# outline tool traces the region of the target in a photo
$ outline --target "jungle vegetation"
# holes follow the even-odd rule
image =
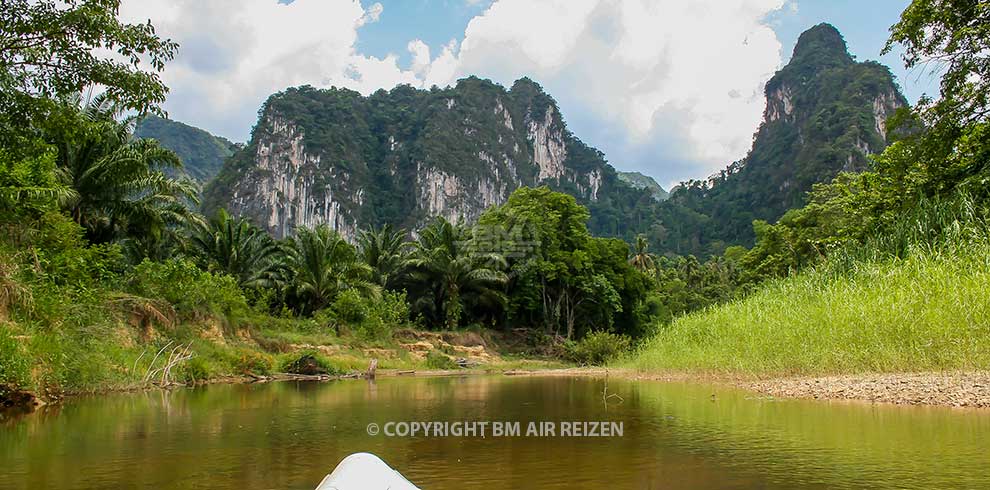
[[[982,294],[986,276],[988,172],[988,2],[915,0],[892,30],[891,42],[904,45],[909,66],[936,58],[947,66],[940,99],[925,99],[901,118],[902,132],[859,173],[841,173],[806,196],[768,199],[775,210],[804,203],[775,222],[762,211],[731,219],[752,226],[753,246],[688,247],[720,251],[701,260],[690,254],[651,253],[657,237],[605,238],[592,233],[611,223],[636,221],[606,200],[589,209],[567,194],[544,187],[517,189],[504,204],[486,210],[475,223],[453,223],[438,217],[416,231],[382,225],[362,231],[353,244],[327,226],[299,229],[286,239],[275,239],[249,221],[218,209],[200,214],[198,184],[181,172],[182,158],[156,141],[134,137],[138,119],[159,112],[168,91],[158,75],[179,47],[157,36],[151,24],[131,25],[117,21],[118,0],[79,2],[12,0],[0,16],[0,386],[38,390],[79,391],[134,382],[143,376],[134,369],[147,353],[177,348],[195,353],[176,376],[189,382],[237,372],[262,373],[308,358],[334,372],[358,365],[290,347],[307,341],[334,342],[349,334],[374,345],[390,341],[398,328],[519,331],[549,352],[580,362],[607,362],[636,342],[642,343],[639,366],[798,370],[825,358],[830,369],[987,366],[986,297]],[[847,67],[835,76],[868,87],[885,84],[890,74],[876,66],[857,65],[835,53],[810,50],[794,70]],[[218,330],[249,338],[243,342],[220,345],[203,334]],[[814,305],[875,305],[860,316]],[[826,327],[843,318],[874,318],[850,323],[845,337]],[[835,110],[860,117],[859,101],[842,98]],[[656,204],[646,192],[643,220],[655,220]],[[798,351],[799,341],[817,336],[819,351]],[[909,300],[911,294],[940,296],[937,305]],[[830,45],[836,39],[825,29],[810,38]],[[882,310],[900,307],[904,315],[881,321]],[[682,203],[690,188],[676,191],[668,202]],[[94,48],[115,51],[119,56],[102,58]],[[943,350],[933,335],[956,344]],[[962,319],[960,304],[976,313]],[[616,230],[602,234],[627,236],[631,230]]]

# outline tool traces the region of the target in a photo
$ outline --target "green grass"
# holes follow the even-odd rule
[[[633,356],[617,364],[644,370],[673,370],[762,374],[810,374],[975,369],[990,369],[990,245],[986,242],[956,241],[936,247],[912,250],[901,259],[832,263],[786,279],[772,281],[744,299],[679,318],[643,345]]]

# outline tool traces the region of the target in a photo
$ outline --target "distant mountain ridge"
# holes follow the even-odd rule
[[[213,135],[206,131],[180,122],[151,115],[145,118],[137,124],[134,134],[137,138],[149,138],[157,140],[165,147],[175,152],[184,163],[183,171],[191,177],[201,183],[205,183],[212,179],[220,170],[225,159],[230,157],[237,149],[237,145],[222,137]]]
[[[618,174],[619,179],[637,188],[649,190],[656,201],[663,201],[669,197],[669,192],[664,189],[651,177],[635,171],[619,171]]]

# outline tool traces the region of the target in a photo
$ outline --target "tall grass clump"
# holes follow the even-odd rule
[[[790,277],[767,282],[748,297],[723,306],[711,308],[679,318],[644,344],[626,364],[633,368],[768,374],[810,374],[975,369],[990,369],[990,234],[980,210],[964,197],[951,201],[922,203],[875,237],[834,254],[820,265]]]

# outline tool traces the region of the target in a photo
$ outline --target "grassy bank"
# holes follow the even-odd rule
[[[745,299],[682,317],[663,329],[622,366],[645,370],[716,371],[766,375],[917,371],[954,369],[989,369],[990,361],[990,247],[985,243],[959,243],[912,250],[901,259],[834,261],[801,274],[766,284]]]
[[[455,360],[464,358],[474,367],[496,369],[560,364],[512,355],[521,349],[505,348],[510,342],[489,331],[425,332],[409,321],[404,297],[387,292],[374,299],[345,294],[329,308],[306,317],[286,310],[273,315],[263,298],[250,301],[230,276],[203,271],[187,260],[145,261],[132,268],[121,264],[118,247],[83,246],[72,235],[54,234],[31,239],[46,246],[34,248],[0,243],[0,406],[9,393],[30,392],[51,400],[64,395],[179,384],[192,384],[233,377],[255,377],[281,373],[340,375],[366,370],[371,359],[377,359],[379,369],[458,369]]]
[[[13,392],[30,392],[50,401],[76,394],[204,383],[220,380],[249,379],[281,373],[342,375],[366,371],[372,358],[377,360],[379,369],[418,370],[459,369],[456,359],[466,359],[475,368],[495,370],[561,366],[559,362],[528,357],[503,351],[497,332],[428,332],[402,328],[388,337],[370,338],[348,327],[314,319],[286,319],[253,313],[232,323],[221,317],[211,317],[192,322],[143,326],[132,312],[122,313],[111,305],[90,304],[72,308],[70,320],[60,325],[47,322],[5,322],[0,327],[0,399]],[[179,360],[166,373],[170,358]]]

